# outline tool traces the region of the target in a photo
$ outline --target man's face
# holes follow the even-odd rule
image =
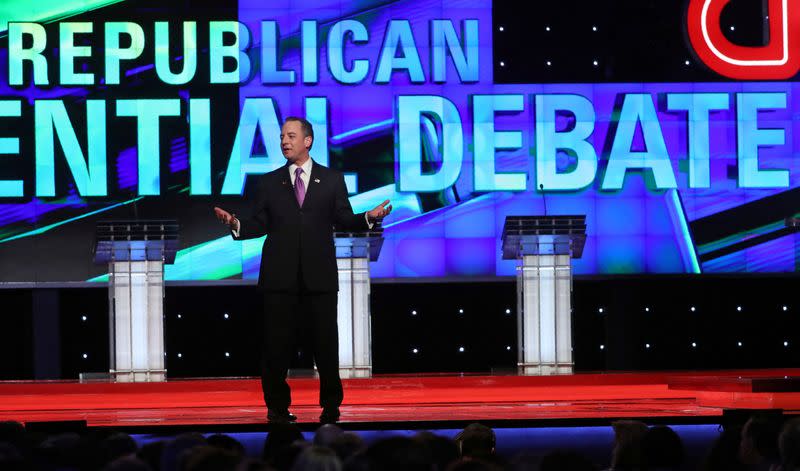
[[[286,159],[291,162],[295,162],[308,155],[308,150],[312,141],[312,137],[304,135],[300,121],[288,121],[284,123],[281,132],[281,146],[282,152]]]

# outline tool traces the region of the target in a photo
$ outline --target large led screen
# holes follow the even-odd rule
[[[240,0],[230,8],[190,9],[185,2],[165,0],[160,8],[141,7],[134,1],[13,1],[0,7],[0,114],[0,281],[103,281],[108,268],[91,263],[95,223],[112,219],[177,219],[181,225],[181,251],[166,271],[167,280],[256,279],[263,240],[234,241],[212,215],[214,205],[247,214],[257,176],[285,164],[279,145],[280,124],[286,116],[304,116],[314,125],[315,139],[311,154],[316,162],[344,171],[354,210],[364,211],[389,198],[396,209],[383,223],[385,242],[379,259],[370,265],[373,278],[429,277],[455,279],[514,275],[515,261],[502,259],[500,236],[506,216],[585,214],[588,236],[582,257],[574,262],[576,274],[795,272],[800,266],[800,239],[788,224],[800,209],[800,141],[793,140],[800,112],[800,88],[793,82],[496,84],[493,80],[492,4],[482,0],[322,0],[305,2]]]

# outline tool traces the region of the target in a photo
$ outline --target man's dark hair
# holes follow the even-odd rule
[[[309,151],[313,145],[314,133],[311,123],[307,120],[300,117],[290,116],[286,118],[284,122],[295,121],[299,122],[301,124],[301,128],[304,134],[304,137],[312,137],[312,142],[309,147]]]
[[[241,457],[245,455],[245,448],[239,441],[228,435],[222,434],[215,434],[208,437],[207,438],[208,445],[213,447],[231,452]]]
[[[302,441],[304,438],[300,429],[295,423],[276,423],[271,425],[263,447],[262,456],[263,461],[269,461],[276,455],[296,441]]]
[[[369,463],[369,469],[385,471],[428,471],[432,469],[433,459],[428,449],[420,443],[408,437],[390,437],[372,443],[365,452]]]
[[[242,457],[233,451],[215,447],[208,445],[204,445],[193,449],[183,457],[181,469],[188,471],[235,471]]]
[[[648,432],[648,427],[644,422],[632,420],[620,420],[612,423],[615,436],[614,447],[612,453],[611,468],[615,470],[635,470],[641,468],[642,458],[642,448],[641,444],[643,436]]]
[[[366,445],[364,441],[360,436],[353,432],[345,432],[334,439],[330,446],[343,462],[347,461],[348,459],[365,449]]]
[[[779,439],[779,447],[784,470],[796,469],[800,464],[800,418],[795,418],[786,422],[783,427]]]
[[[456,443],[460,446],[461,456],[483,459],[489,458],[494,454],[494,450],[496,443],[496,437],[494,431],[488,427],[478,423],[473,423],[464,428],[455,438]]]
[[[755,415],[748,420],[741,433],[751,440],[754,450],[765,459],[770,461],[779,459],[778,439],[781,429],[781,425],[778,421],[767,415]]]
[[[342,465],[340,460],[334,451],[326,447],[313,445],[306,448],[302,451],[296,459],[291,469],[293,470],[314,471],[322,471],[341,470]]]
[[[132,437],[125,433],[118,432],[111,435],[103,440],[100,445],[103,455],[103,461],[105,465],[125,456],[134,454],[138,451],[138,446]]]
[[[724,428],[719,437],[715,440],[707,454],[705,461],[701,469],[705,471],[746,471],[751,469],[750,465],[745,465],[739,457],[741,440],[741,430],[737,427],[729,426]]]
[[[654,426],[649,429],[642,439],[642,449],[644,465],[646,469],[660,468],[677,469],[683,465],[685,453],[682,441],[678,434],[668,426]]]
[[[412,439],[426,447],[429,451],[438,470],[445,470],[452,463],[458,460],[460,456],[458,447],[454,441],[442,436],[436,435],[430,432],[419,432]]]
[[[26,433],[25,427],[22,423],[14,421],[0,421],[0,442],[5,442],[15,446],[20,450],[25,441]]]

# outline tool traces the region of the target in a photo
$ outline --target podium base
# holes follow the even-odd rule
[[[539,376],[562,375],[570,375],[574,373],[574,364],[569,364],[565,363],[559,364],[535,364],[531,363],[525,364],[520,363],[518,366],[518,375],[525,376]]]
[[[142,370],[120,371],[115,371],[111,370],[109,374],[115,382],[161,382],[166,381],[166,370]]]
[[[366,378],[372,378],[372,366],[339,366],[339,374],[341,379]],[[319,376],[316,365],[315,364],[312,370],[289,370],[289,377],[309,377],[318,378]]]
[[[363,367],[340,367],[339,370],[340,376],[342,379],[363,378],[372,378],[372,370],[371,366],[365,366]]]
[[[109,382],[113,383],[118,382],[122,383],[133,382],[162,382],[166,381],[166,370],[158,371],[131,371],[89,372],[79,373],[79,383],[102,382]]]

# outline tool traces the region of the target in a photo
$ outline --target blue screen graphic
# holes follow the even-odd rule
[[[369,267],[374,278],[432,277],[450,279],[514,275],[516,262],[502,259],[500,235],[506,216],[586,214],[588,235],[583,255],[574,265],[576,274],[795,272],[800,266],[800,239],[784,222],[800,211],[800,168],[794,118],[800,111],[800,90],[794,82],[551,84],[494,84],[491,1],[448,0],[272,2],[239,0],[236,19],[180,22],[126,21],[104,22],[70,19],[46,25],[24,16],[9,24],[0,53],[0,213],[0,260],[6,281],[103,281],[105,268],[93,266],[84,248],[91,243],[93,222],[140,210],[150,217],[176,218],[183,224],[183,248],[166,272],[167,280],[257,279],[263,240],[234,242],[214,220],[210,208],[216,204],[248,211],[248,182],[285,164],[279,145],[280,124],[286,116],[305,116],[315,127],[314,160],[344,171],[354,211],[364,211],[389,198],[396,210],[383,222],[385,240],[380,258]],[[23,257],[33,262],[14,271]]]

